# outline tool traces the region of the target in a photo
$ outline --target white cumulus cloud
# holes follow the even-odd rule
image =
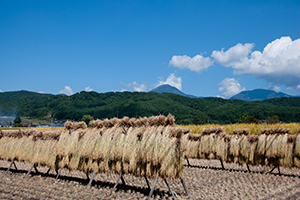
[[[235,46],[224,52],[223,49],[220,51],[213,51],[211,57],[218,63],[224,66],[233,68],[235,74],[242,74],[253,75],[259,78],[261,78],[275,85],[285,85],[290,88],[297,89],[300,84],[300,39],[293,40],[289,37],[282,37],[279,39],[277,39],[266,45],[266,46],[262,52],[256,51],[251,52],[253,47],[253,44],[246,43],[245,45],[239,44]]]
[[[85,91],[88,92],[92,91],[93,89],[88,86],[89,87],[85,87]]]
[[[65,85],[64,89],[59,92],[59,94],[61,94],[72,95],[73,93],[72,89],[70,88],[72,87],[66,86]]]
[[[0,93],[2,93],[2,90],[0,90]]]
[[[218,84],[222,86],[219,89],[219,91],[223,92],[223,95],[227,98],[229,98],[236,94],[241,93],[239,92],[245,91],[245,87],[242,87],[238,81],[233,78],[226,78],[221,82]]]
[[[300,92],[300,85],[297,85],[296,88],[297,91]]]
[[[168,65],[183,69],[187,68],[191,70],[192,71],[199,72],[213,65],[214,62],[208,57],[204,57],[201,55],[197,55],[193,57],[192,58],[186,55],[180,56],[182,55],[174,55],[170,61]]]
[[[177,77],[173,74],[175,73],[171,73],[167,79],[165,80],[167,81],[160,80],[158,84],[155,86],[157,87],[161,85],[168,84],[174,87],[175,87],[181,91],[182,89],[182,81],[181,77]]]
[[[127,84],[120,82],[120,84],[128,88],[138,92],[145,92],[147,91],[147,87],[146,84],[138,84],[138,83],[134,81],[135,82]],[[125,89],[120,90],[123,92],[124,91],[128,91]]]
[[[254,46],[254,44],[246,43],[245,45],[238,43],[238,44],[224,52],[224,48],[220,51],[216,51],[216,50],[212,52],[211,56],[216,62],[221,64],[222,65],[227,67],[231,66],[235,66],[237,69],[240,64],[240,63],[244,63],[247,59],[250,52],[251,54],[251,50]]]
[[[273,85],[269,87],[269,89],[275,91],[276,92],[280,92],[281,91],[281,87],[274,85]]]

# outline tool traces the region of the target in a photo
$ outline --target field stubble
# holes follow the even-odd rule
[[[271,174],[265,174],[272,169],[270,167],[250,166],[251,172],[247,172],[246,166],[236,165],[234,171],[229,171],[232,167],[232,163],[224,163],[225,170],[221,170],[220,162],[217,160],[204,160],[190,159],[191,167],[184,166],[184,179],[189,191],[189,196],[186,195],[182,186],[179,180],[167,180],[178,199],[279,199],[300,199],[300,169],[292,168],[280,168],[282,175],[278,175],[276,170]],[[29,163],[16,162],[19,171],[13,170],[6,175],[5,172],[10,163],[6,161],[0,161],[0,198],[3,199],[146,199],[149,192],[146,183],[144,179],[135,177],[129,174],[125,174],[124,177],[127,187],[120,182],[116,190],[111,195],[110,193],[119,175],[105,174],[97,174],[91,188],[86,186],[88,181],[85,174],[79,171],[69,171],[65,169],[62,170],[61,178],[54,184],[55,172],[51,171],[49,175],[45,175],[47,167],[37,167],[41,174],[37,174],[32,172],[32,176],[23,178],[30,166]],[[158,182],[152,199],[172,199],[172,196],[161,178]],[[150,184],[155,180],[149,178]]]

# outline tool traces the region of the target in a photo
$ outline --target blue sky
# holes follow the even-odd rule
[[[149,91],[161,84],[169,83],[185,93],[203,97],[208,96],[219,96],[227,98],[244,90],[252,90],[257,88],[272,89],[294,95],[300,95],[300,1],[275,1],[200,1],[151,0],[145,1],[73,1],[40,0],[32,1],[0,0],[0,67],[1,71],[0,92],[23,90],[56,94],[60,93],[73,94],[84,90],[102,93],[110,91]]]

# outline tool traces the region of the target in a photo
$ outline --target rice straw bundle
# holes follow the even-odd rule
[[[52,169],[53,170],[57,169],[56,162],[57,155],[56,153],[56,149],[57,141],[55,140],[38,140],[35,142],[33,155],[31,161],[33,163],[35,163],[40,166],[46,166]]]
[[[261,129],[261,134],[267,134],[265,135],[274,134],[291,134],[292,132],[293,131],[289,128],[264,128],[266,129]]]
[[[199,151],[200,158],[208,159],[212,159],[214,158],[214,154],[211,151],[211,150],[213,147],[215,141],[215,137],[216,137],[214,133],[208,133],[210,134],[206,134],[201,137],[200,146],[199,148],[200,152]]]
[[[118,125],[119,126],[123,126],[127,127],[132,126],[133,120],[132,120],[128,117],[127,116],[123,117],[123,118],[119,120]]]
[[[32,159],[34,151],[34,145],[33,136],[27,137],[23,136],[25,137],[23,137],[19,139],[15,139],[16,143],[15,143],[14,147],[16,150],[15,152],[15,156],[18,161],[30,161]]]
[[[203,129],[203,132],[201,138],[199,150],[199,157],[203,159],[212,159],[217,157],[217,152],[220,147],[219,146],[219,142],[223,143],[225,140],[223,142],[221,141],[224,136],[225,132],[224,132],[222,127],[217,127],[219,128],[215,128]]]
[[[66,168],[69,169],[74,170],[78,168],[78,144],[79,138],[83,136],[85,131],[81,129],[86,128],[86,124],[83,122],[74,123],[70,122],[65,122],[66,129],[60,136],[60,138],[57,144],[56,153],[57,151],[58,159],[58,167]],[[72,133],[71,130],[75,130]],[[72,157],[73,161],[71,162]]]
[[[257,146],[258,140],[258,136],[256,135],[247,135],[249,136],[243,135],[240,143],[240,147],[239,162],[241,164],[248,164],[255,165],[255,151]]]
[[[16,150],[15,145],[19,141],[11,137],[2,137],[0,140],[0,158],[6,160],[10,161],[15,158],[15,154]]]
[[[225,133],[219,135],[217,144],[216,149],[216,157],[221,160],[225,162],[228,161],[228,156],[230,144],[231,138],[232,136]]]
[[[159,156],[159,161],[157,164],[158,166],[161,165],[160,174],[159,172],[160,177],[165,178],[182,178],[183,174],[183,153],[180,148],[180,139],[178,136],[183,134],[178,133],[177,137],[174,137],[174,134],[171,132],[175,130],[171,128],[166,128],[170,130],[166,130],[167,134],[163,134],[162,137],[162,142],[158,144],[161,146],[161,153],[157,152],[157,156]],[[181,129],[177,129],[177,131],[180,130]]]
[[[268,158],[276,158],[277,156],[277,147],[275,145],[277,140],[278,134],[271,134],[266,137],[266,150],[265,157]]]
[[[33,136],[34,136],[38,134],[38,131],[35,129],[23,129],[25,130],[21,130],[23,136],[28,136],[26,137]]]
[[[230,142],[229,151],[228,160],[232,162],[233,162],[233,161],[238,163],[239,159],[240,147],[240,143],[243,138],[243,136],[239,135],[233,135]]]
[[[233,132],[234,135],[247,135],[245,136],[249,135],[250,132],[249,129],[234,129]]]
[[[222,129],[221,127],[216,130],[215,131],[214,141],[213,141],[211,146],[210,147],[211,154],[213,154],[215,158],[218,153],[218,151],[223,151],[219,149],[223,147],[219,147],[222,145],[224,145],[224,141],[226,140],[221,140],[227,135],[226,133],[223,129],[223,127]]]
[[[122,160],[123,150],[123,146],[125,139],[126,135],[123,132],[123,128],[119,127],[114,134],[114,137],[111,139],[108,153],[107,158],[108,163],[107,164],[105,170],[106,171],[110,173],[120,173],[122,170]]]
[[[157,134],[162,134],[160,132],[159,130],[159,133],[157,133],[157,128],[154,126],[150,126],[150,127],[146,129],[143,135],[140,145],[140,151],[137,159],[138,163],[137,165],[139,169],[140,173],[140,176],[146,176],[150,177],[151,175],[151,161],[153,153],[154,145],[155,145],[155,141]],[[151,121],[151,120],[155,121],[155,117],[151,117],[151,119],[149,119],[149,124],[153,123]],[[148,174],[147,172],[148,170]]]
[[[148,126],[148,120],[145,116],[144,118],[140,118],[136,120],[136,126],[139,126],[137,127],[142,126]]]
[[[175,129],[171,127],[155,126],[151,126],[146,128],[142,135],[141,139],[137,139],[141,137],[135,137],[137,138],[136,142],[139,146],[136,146],[136,153],[131,158],[129,169],[135,176],[141,176],[154,177],[157,175],[161,176],[159,177],[177,178],[182,176],[183,163],[182,156],[182,152],[180,149],[180,138],[179,138],[182,134],[182,130]],[[135,168],[132,167],[134,164]]]
[[[65,128],[69,130],[73,128],[73,123],[70,121],[68,121],[64,123]]]
[[[194,134],[191,133],[184,135],[182,139],[183,149],[185,156],[187,156],[189,158],[194,158],[198,159],[200,158],[199,151],[200,146],[201,134]]]
[[[127,136],[123,145],[123,153],[122,157],[123,167],[123,171],[126,173],[135,173],[135,171],[137,164],[137,157],[139,150],[140,143],[145,127],[139,127],[135,128],[131,127],[127,130]]]
[[[95,142],[94,150],[93,151],[90,157],[94,160],[97,160],[97,166],[96,166],[91,167],[98,172],[98,173],[105,170],[104,165],[104,161],[106,157],[106,152],[108,149],[110,142],[111,138],[113,137],[110,133],[109,131],[115,129],[113,128],[108,128],[103,126],[103,127],[99,129],[95,129],[95,133],[96,131],[98,135],[97,138],[97,142]],[[98,122],[100,122],[99,120]],[[94,168],[95,167],[97,168]]]
[[[279,159],[280,166],[289,167],[287,168],[292,168],[294,165],[293,153],[296,137],[298,135],[290,135],[286,134],[287,136],[287,143],[286,145],[287,147],[284,153],[285,153],[285,155]]]
[[[41,132],[40,137],[40,139],[45,140],[56,140],[58,141],[62,132],[64,131],[62,130],[48,130],[50,131],[45,131]]]
[[[257,147],[255,153],[255,163],[258,164],[264,165],[265,164],[265,160],[266,144],[266,139],[267,135],[266,134],[263,134],[259,135],[257,143]]]
[[[22,135],[22,131],[20,130],[2,130],[3,137],[7,137],[18,138],[24,137]]]
[[[78,169],[86,173],[91,172],[89,171],[97,170],[98,166],[96,165],[95,160],[92,156],[96,145],[100,140],[101,138],[101,131],[100,131],[96,128],[90,128],[83,136],[79,141],[77,155],[76,159],[72,159],[72,162],[74,162],[74,165],[78,165]]]
[[[297,135],[296,136],[295,144],[294,149],[294,166],[298,167],[299,169],[300,167],[300,136],[299,132],[300,134],[300,128],[299,131]]]

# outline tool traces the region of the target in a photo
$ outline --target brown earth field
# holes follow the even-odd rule
[[[187,196],[180,180],[167,180],[177,199],[300,199],[300,169],[294,168],[290,169],[286,168],[280,168],[280,176],[277,168],[270,174],[271,168],[260,166],[250,166],[251,173],[247,171],[247,166],[236,165],[232,171],[233,163],[224,163],[224,171],[221,167],[220,161],[216,160],[203,160],[189,159],[191,166],[188,166],[185,160],[184,173],[184,180],[190,194]],[[91,187],[87,186],[89,180],[83,172],[75,171],[62,170],[59,178],[55,183],[56,172],[52,171],[47,175],[47,167],[38,167],[39,174],[33,170],[29,176],[25,177],[26,174],[31,165],[28,163],[16,162],[17,170],[13,167],[7,174],[6,171],[11,162],[0,160],[0,198],[3,199],[104,199],[147,199],[149,192],[145,179],[132,176],[127,174],[123,175],[126,185],[121,182],[111,194],[111,192],[118,178],[118,175],[112,174],[96,174],[96,175]],[[172,195],[164,181],[159,177],[152,199],[172,199]],[[150,185],[154,183],[154,179],[149,179]]]

